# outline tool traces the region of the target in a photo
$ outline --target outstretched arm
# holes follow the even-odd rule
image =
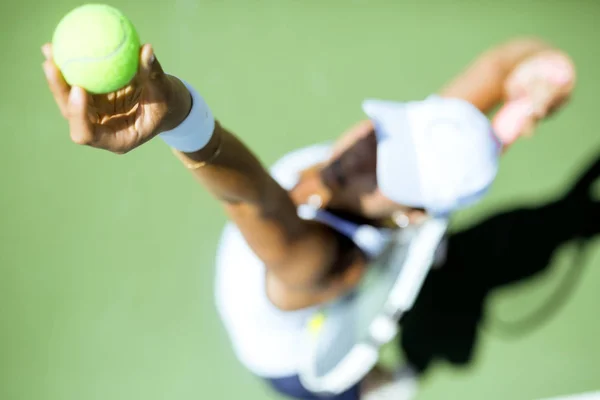
[[[176,154],[192,171],[195,176],[222,204],[256,254],[267,265],[270,294],[279,296],[279,304],[286,308],[296,308],[311,305],[330,298],[347,287],[346,276],[333,279],[327,273],[340,262],[344,241],[327,226],[298,218],[295,206],[285,190],[274,181],[251,151],[234,135],[217,122],[207,143],[197,151]],[[139,73],[129,85],[114,93],[103,95],[91,95],[81,88],[68,86],[53,61],[51,45],[44,45],[43,50],[46,57],[43,67],[52,93],[63,115],[69,123],[70,135],[74,142],[122,154],[134,149],[158,135],[177,127],[188,118],[192,105],[191,96],[185,85],[176,78],[165,74],[154,56],[152,48],[148,45],[142,46]]]
[[[288,194],[269,174],[250,150],[232,133],[216,121],[214,133],[208,144],[199,151],[188,153],[177,152],[182,162],[189,167],[195,178],[201,182],[223,205],[229,217],[238,227],[253,250],[276,276],[291,286],[308,286],[319,281],[326,268],[334,263],[337,244],[337,238],[330,229],[320,224],[300,219],[297,214],[295,205]]]

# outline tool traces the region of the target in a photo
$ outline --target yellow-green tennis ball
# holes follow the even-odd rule
[[[107,5],[97,4],[87,4],[73,10],[63,17],[56,29],[53,36],[53,55],[54,61],[69,85],[79,86],[94,94],[101,94],[113,92],[127,85],[135,75],[139,66],[140,43],[138,35],[132,23],[118,10]]]

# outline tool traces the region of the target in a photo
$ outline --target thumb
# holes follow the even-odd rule
[[[165,74],[159,62],[156,58],[156,56],[152,47],[149,43],[142,46],[140,57],[140,75],[144,81],[159,81],[164,80]]]
[[[162,104],[166,101],[168,94],[168,79],[155,55],[154,50],[150,44],[146,44],[142,46],[140,57],[140,69],[139,74],[141,87],[143,87],[144,94],[144,102],[153,110],[158,104]]]
[[[68,99],[67,112],[71,138],[73,142],[83,145],[87,145],[92,143],[94,139],[93,128],[88,116],[87,95],[84,89],[77,87],[73,87],[70,92]]]
[[[540,82],[536,85],[535,85],[531,93],[533,109],[532,108],[533,113],[536,118],[540,119],[544,118],[547,111],[550,106],[552,101],[555,96],[556,92],[556,88],[549,84],[545,82]]]

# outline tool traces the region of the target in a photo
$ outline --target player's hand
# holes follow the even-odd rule
[[[568,56],[563,53],[554,50],[538,54],[524,61],[513,70],[505,81],[505,104],[499,111],[494,120],[495,129],[504,142],[510,144],[519,137],[532,135],[539,122],[551,115],[567,102],[575,84],[575,70],[572,62]]]
[[[572,62],[568,56],[561,52],[555,51],[548,51],[532,57],[519,65],[511,74],[505,84],[506,93],[509,100],[526,97],[531,99],[533,116],[539,120],[550,115],[566,102],[575,84],[575,70]]]
[[[71,87],[67,84],[52,58],[52,48],[49,43],[41,47],[45,58],[43,68],[49,87],[62,114],[69,123],[70,136],[73,142],[98,148],[121,154],[125,153],[141,145],[160,133],[174,128],[184,120],[191,108],[191,97],[184,85],[177,79],[164,73],[150,45],[144,45],[140,52],[140,64],[138,73],[129,85],[113,93],[100,95],[92,95],[79,87]]]

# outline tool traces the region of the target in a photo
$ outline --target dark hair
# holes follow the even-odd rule
[[[332,229],[335,235],[337,244],[335,260],[329,268],[325,272],[323,282],[325,283],[342,275],[355,263],[358,257],[365,257],[364,253],[362,252],[350,238]]]
[[[321,178],[324,184],[331,189],[342,189],[352,181],[353,177],[366,173],[373,174],[373,183],[365,189],[371,191],[376,190],[376,155],[377,143],[375,133],[371,133],[357,141],[337,158],[330,163],[321,170]],[[323,281],[342,276],[356,261],[358,257],[367,257],[350,238],[332,229],[335,235],[337,244],[336,259],[325,273]],[[358,215],[341,210],[332,209],[328,208],[328,211],[354,223],[375,225],[374,221]]]
[[[322,180],[327,187],[332,188],[342,188],[347,185],[349,181],[351,181],[353,176],[364,173],[372,173],[375,177],[376,166],[377,142],[374,132],[371,133],[357,141],[350,147],[343,152],[340,156],[322,169],[321,174]],[[373,181],[373,191],[376,186],[376,181]]]

